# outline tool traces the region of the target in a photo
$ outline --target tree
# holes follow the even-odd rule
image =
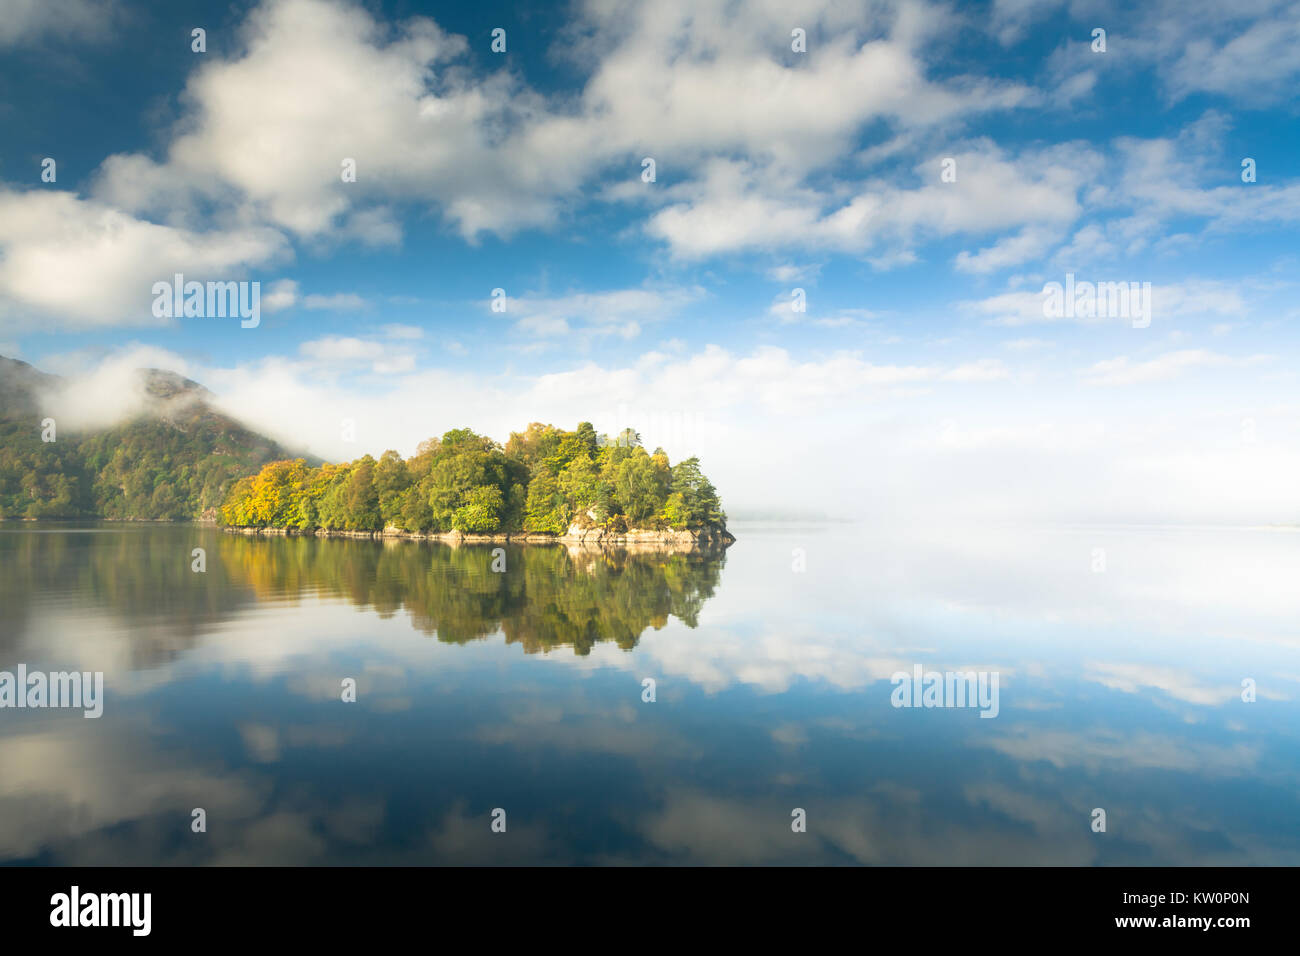
[[[551,425],[533,422],[522,433],[516,432],[512,433],[505,447],[505,455],[521,460],[530,472],[537,462],[551,455],[563,434],[560,430]]]
[[[487,484],[474,488],[464,495],[464,503],[456,510],[453,520],[453,529],[465,532],[493,532],[499,528],[503,499],[501,490],[497,485]]]
[[[525,510],[525,531],[561,534],[568,529],[570,518],[558,481],[543,464],[539,463],[533,475],[529,486]]]
[[[558,491],[565,499],[569,514],[574,515],[585,512],[597,504],[599,496],[600,473],[590,455],[584,452],[569,463],[561,473],[558,483]]]
[[[374,530],[381,526],[382,521],[378,497],[374,483],[374,459],[367,455],[358,462],[347,480],[343,494],[343,527],[347,530]]]
[[[388,450],[383,454],[375,467],[374,476],[374,484],[379,503],[380,512],[385,524],[396,523],[400,518],[405,493],[412,483],[411,471],[395,450]]]
[[[632,454],[619,463],[615,471],[614,490],[625,514],[633,527],[641,526],[660,511],[667,492],[660,473],[651,457],[641,447],[637,447]]]
[[[575,431],[575,435],[579,443],[586,451],[589,456],[594,459],[598,452],[598,439],[593,425],[589,422],[580,422]]]
[[[725,516],[715,489],[700,470],[698,458],[692,457],[672,467],[671,492],[665,505],[664,518],[672,527],[679,528],[725,527]]]

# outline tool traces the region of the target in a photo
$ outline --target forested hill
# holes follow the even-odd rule
[[[47,518],[180,519],[200,517],[205,510],[218,508],[235,479],[256,472],[264,463],[286,457],[286,449],[211,408],[207,389],[172,372],[152,369],[139,370],[137,414],[119,425],[91,432],[79,432],[55,417],[51,427],[43,423],[51,417],[47,397],[67,383],[19,361],[0,357],[0,518]]]
[[[468,429],[456,429],[422,443],[416,455],[408,460],[389,450],[377,460],[368,455],[353,462],[312,467],[302,460],[278,461],[234,485],[220,515],[228,526],[357,531],[376,531],[391,527],[410,532],[528,532],[564,534],[572,524],[609,531],[725,529],[725,517],[717,493],[693,457],[672,466],[662,448],[649,453],[631,428],[612,438],[597,434],[590,423],[580,423],[573,432],[534,422],[523,432],[512,433],[505,447]]]

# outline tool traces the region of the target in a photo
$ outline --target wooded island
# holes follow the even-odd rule
[[[672,465],[663,449],[647,452],[636,432],[628,428],[611,440],[585,421],[572,432],[536,422],[511,435],[505,447],[469,429],[455,429],[421,443],[414,458],[404,459],[395,451],[387,451],[377,460],[368,455],[351,462],[313,467],[302,459],[275,461],[264,466],[258,474],[236,480],[219,510],[219,522],[232,528],[271,528],[295,531],[382,532],[490,534],[506,532],[564,535],[574,527],[600,529],[607,533],[691,531],[725,531],[726,518],[717,493],[693,457]]]

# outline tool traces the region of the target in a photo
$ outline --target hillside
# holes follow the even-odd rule
[[[0,356],[0,421],[12,418],[29,417],[38,413],[37,396],[44,391],[57,386],[59,378],[41,372],[24,362]]]
[[[53,442],[42,441],[45,397],[68,384],[21,361],[0,357],[0,518],[47,518],[175,519],[197,518],[222,504],[232,482],[287,454],[278,444],[212,408],[210,391],[168,370],[144,369],[138,371],[140,411],[121,424],[102,430],[79,432],[59,426]]]

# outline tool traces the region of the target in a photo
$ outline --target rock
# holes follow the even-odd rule
[[[389,524],[381,531],[304,530],[291,528],[225,527],[225,532],[253,536],[290,536],[307,535],[321,538],[340,537],[391,541],[402,540],[436,540],[454,547],[469,544],[562,544],[572,549],[609,549],[685,551],[725,549],[736,539],[724,529],[671,530],[630,529],[623,532],[610,532],[601,527],[574,522],[562,536],[532,532],[466,533],[455,531],[440,533],[407,532]]]

